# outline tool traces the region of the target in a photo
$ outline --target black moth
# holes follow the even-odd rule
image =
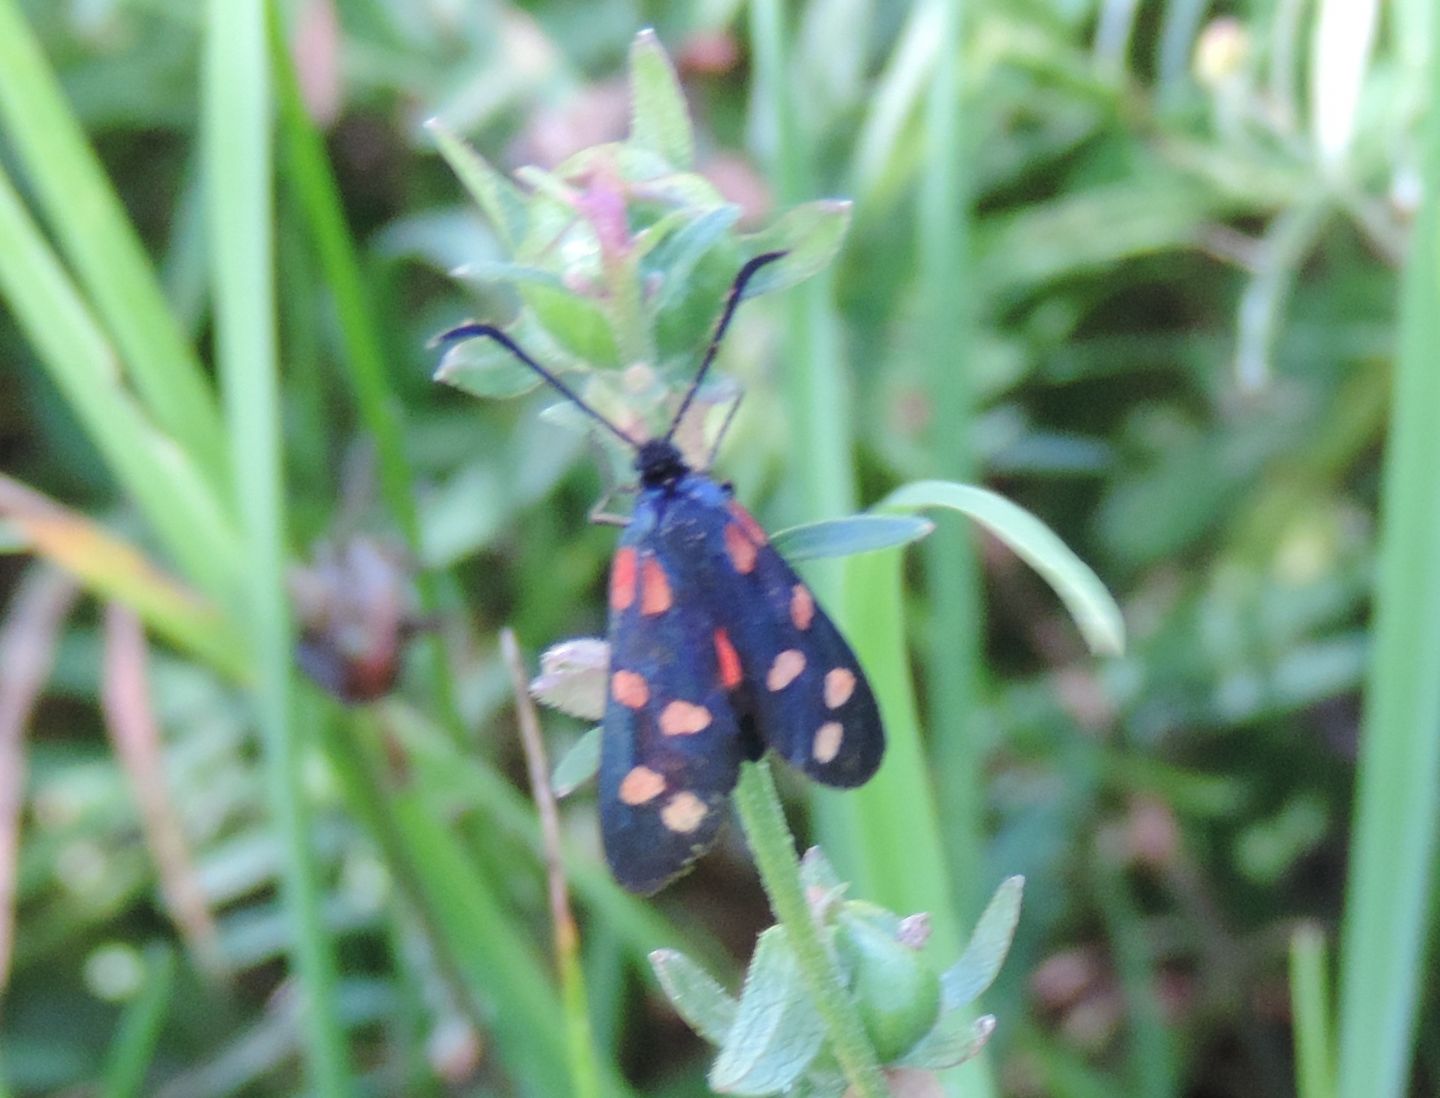
[[[855,787],[872,777],[882,758],[885,737],[875,699],[850,647],[730,488],[687,464],[672,439],[708,370],[751,276],[784,253],[758,255],[740,269],[698,371],[664,436],[640,443],[597,412],[497,328],[476,323],[455,328],[439,338],[446,342],[480,336],[493,338],[633,450],[639,483],[636,502],[612,564],[609,586],[609,690],[603,725],[600,774],[600,811],[605,852],[616,879],[632,892],[651,893],[678,875],[715,842],[742,761],[758,759],[767,747],[822,784]]]

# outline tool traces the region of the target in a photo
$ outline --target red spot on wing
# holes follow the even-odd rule
[[[724,531],[724,540],[726,551],[734,568],[741,574],[748,574],[755,568],[758,551],[756,544],[748,537],[736,522],[726,523]]]
[[[611,694],[618,702],[632,709],[639,709],[646,705],[649,699],[649,688],[643,676],[636,672],[628,670],[616,670],[611,677]]]
[[[790,612],[792,623],[801,631],[808,630],[812,624],[815,612],[815,605],[813,597],[803,584],[798,584],[793,587],[790,605]]]
[[[643,559],[641,566],[641,613],[647,615],[656,615],[666,612],[673,604],[673,596],[667,577],[661,564],[653,557],[648,556]]]
[[[755,545],[760,546],[767,544],[768,538],[763,528],[747,510],[737,502],[732,500],[728,506],[733,517],[747,536]]]
[[[720,682],[725,689],[730,690],[738,686],[743,678],[743,673],[738,655],[724,628],[717,628],[714,632],[714,643],[719,671]]]
[[[634,601],[636,589],[636,551],[630,547],[620,548],[614,558],[610,575],[609,604],[613,610],[620,611],[627,609]]]

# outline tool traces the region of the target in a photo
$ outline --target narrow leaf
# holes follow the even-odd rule
[[[929,520],[912,516],[863,514],[834,520],[825,520],[782,530],[772,536],[772,544],[791,562],[825,558],[841,557],[903,546],[927,536],[934,530],[934,524]]]
[[[997,889],[981,916],[966,948],[959,961],[941,976],[944,1007],[950,1010],[972,1003],[989,987],[998,973],[1009,950],[1019,917],[1024,878],[1017,875],[1006,879]]]
[[[656,267],[666,270],[672,268],[677,259],[676,252],[690,251],[692,245],[685,242],[684,235],[700,232],[703,240],[705,235],[709,236],[706,246],[737,220],[741,211],[738,206],[727,204],[697,214],[694,208],[675,209],[666,214],[639,232],[634,241],[631,254],[634,259],[646,259]],[[718,231],[710,226],[719,221]],[[696,228],[703,225],[707,226],[703,231]]]
[[[519,285],[522,296],[550,337],[564,349],[589,364],[599,366],[617,366],[620,360],[617,341],[608,316],[600,305],[571,291],[533,283]]]
[[[810,1002],[784,928],[776,925],[763,932],[758,940],[734,1020],[709,1075],[710,1086],[718,1092],[746,1095],[767,1095],[782,1090],[798,1079],[821,1045],[824,1025]]]
[[[745,238],[746,244],[755,254],[779,250],[787,253],[783,259],[771,264],[756,275],[749,285],[746,296],[777,292],[804,281],[827,267],[838,252],[850,225],[853,204],[848,201],[828,199],[806,203],[791,208],[766,230]]]
[[[107,1057],[102,1094],[107,1098],[124,1098],[145,1093],[143,1085],[153,1059],[173,997],[177,967],[174,952],[166,946],[147,950],[146,978],[139,994],[127,1005],[113,1038]]]
[[[469,193],[485,213],[499,237],[512,252],[525,237],[527,217],[524,199],[520,192],[469,145],[453,133],[439,119],[431,119],[425,124],[435,138],[439,151]]]
[[[661,154],[675,168],[690,168],[694,155],[694,140],[684,95],[673,67],[653,30],[647,28],[638,33],[631,47],[629,60],[632,109],[630,138],[633,143]]]
[[[555,766],[551,780],[551,785],[555,795],[562,798],[596,777],[599,768],[602,730],[598,725],[586,732],[565,754]]]
[[[434,375],[434,380],[454,387],[473,396],[490,399],[505,399],[517,397],[541,385],[543,380],[494,340],[486,338],[472,338],[453,344],[446,350]]]
[[[451,272],[454,277],[483,285],[500,284],[527,284],[544,286],[551,289],[564,291],[564,285],[559,276],[548,270],[530,265],[496,260],[474,260],[457,267]]]
[[[648,258],[647,267],[660,273],[663,279],[657,302],[660,307],[668,307],[685,295],[692,273],[699,262],[725,235],[738,220],[741,212],[738,206],[725,204],[694,216],[692,211],[685,211],[689,218],[654,247]]]
[[[1301,1098],[1335,1098],[1335,1083],[1330,997],[1328,988],[1325,932],[1316,925],[1307,924],[1299,927],[1292,933],[1290,947],[1290,985],[1297,1095]]]
[[[1093,571],[1035,516],[1000,496],[983,488],[940,481],[918,481],[904,486],[892,493],[876,507],[880,510],[910,511],[939,506],[956,510],[977,521],[1005,543],[1040,574],[1060,596],[1094,653],[1118,656],[1124,650],[1124,624],[1120,609]]]
[[[738,1004],[713,978],[685,954],[673,949],[659,949],[651,953],[649,959],[662,989],[680,1015],[695,1032],[714,1045],[723,1045],[735,1022]]]

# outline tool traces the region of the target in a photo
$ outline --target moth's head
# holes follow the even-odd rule
[[[657,438],[644,442],[637,451],[635,466],[643,488],[652,488],[673,484],[691,471],[677,447],[667,439]]]

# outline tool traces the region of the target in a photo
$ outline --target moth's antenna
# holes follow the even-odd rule
[[[786,255],[786,251],[774,251],[759,255],[747,262],[738,272],[729,292],[724,308],[698,370],[679,407],[664,437],[665,442],[670,442],[696,394],[717,354],[720,345],[749,281],[761,268]]]
[[[592,407],[554,373],[536,361],[502,330],[487,324],[472,323],[453,328],[436,337],[432,344],[441,345],[471,338],[487,337],[498,343],[576,405],[584,412],[632,449],[639,449],[638,442]]]

